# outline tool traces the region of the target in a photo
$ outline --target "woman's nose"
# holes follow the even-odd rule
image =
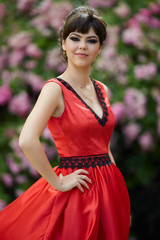
[[[79,43],[79,48],[82,49],[86,49],[87,48],[87,44],[85,40],[83,41],[82,39]]]

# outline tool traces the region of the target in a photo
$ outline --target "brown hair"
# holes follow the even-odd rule
[[[67,57],[64,50],[62,48],[62,42],[63,38],[65,41],[66,39],[70,33],[76,31],[81,33],[84,34],[88,33],[90,28],[93,27],[94,30],[96,34],[99,38],[100,44],[102,46],[105,39],[106,39],[107,35],[107,25],[105,21],[102,18],[99,12],[93,8],[89,6],[83,6],[76,8],[67,16],[66,21],[64,21],[64,23],[60,31],[59,36],[59,41],[61,48],[60,50],[63,55],[63,61],[67,61]]]

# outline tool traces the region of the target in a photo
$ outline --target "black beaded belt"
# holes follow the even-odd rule
[[[93,167],[94,169],[97,166],[102,166],[111,165],[112,163],[111,158],[110,160],[109,154],[101,154],[101,155],[83,156],[65,157],[61,157],[60,160],[59,168],[63,168],[67,169],[69,168],[73,169],[76,168],[80,169],[84,167],[85,168]]]

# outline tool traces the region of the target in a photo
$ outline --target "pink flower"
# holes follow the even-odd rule
[[[46,1],[42,1],[39,6],[38,9],[38,13],[43,14],[47,12],[52,8],[53,4],[52,0],[44,0]]]
[[[25,155],[19,146],[19,143],[18,138],[15,138],[11,141],[10,146],[11,147],[13,151],[16,155],[21,161],[19,165],[19,170],[27,169],[30,168],[31,163],[30,163]],[[13,172],[13,169],[12,170]]]
[[[126,76],[122,74],[121,73],[118,77],[117,75],[117,82],[118,82],[122,85],[126,85],[128,81]]]
[[[12,128],[6,128],[5,135],[7,138],[11,138],[15,136],[16,134],[16,130]]]
[[[20,164],[15,163],[13,157],[9,155],[6,157],[6,161],[8,166],[10,170],[13,174],[18,174],[21,170]]]
[[[117,53],[116,48],[111,46],[112,47],[107,48],[109,47],[107,47],[103,49],[103,53],[102,54],[105,59],[112,59],[110,58],[115,59],[117,57]]]
[[[20,94],[13,97],[12,98],[9,103],[9,112],[13,114],[19,115],[21,117],[27,117],[25,116],[29,113],[31,105],[30,102],[30,100],[26,92],[22,91],[24,92],[21,92]]]
[[[53,33],[52,32],[51,30],[47,28],[49,24],[48,15],[44,16],[46,15],[41,15],[39,16],[39,15],[35,17],[35,19],[34,17],[30,23],[30,25],[35,27],[41,34],[41,35],[45,36],[49,36]]]
[[[0,24],[0,33],[4,32],[3,31],[3,26],[1,22]]]
[[[53,157],[57,152],[56,148],[52,146],[51,147],[46,144],[47,143],[42,143],[43,148],[49,160],[51,160]]]
[[[39,179],[40,175],[36,169],[31,165],[30,164],[29,171],[32,177],[37,179],[38,177]]]
[[[158,6],[158,4],[151,2],[150,1],[149,6],[150,8],[152,13],[155,14],[156,14],[160,13],[160,6]]]
[[[6,104],[10,99],[12,95],[12,94],[11,90],[8,85],[4,85],[0,87],[0,106],[2,106]]]
[[[119,17],[124,18],[128,17],[130,13],[130,9],[128,5],[125,3],[120,3],[118,7],[114,8],[114,11]]]
[[[151,19],[151,17],[149,13],[147,14],[143,14],[142,12],[138,12],[140,13],[135,14],[134,18],[139,24],[143,24],[148,26],[149,23]]]
[[[3,208],[7,206],[7,202],[1,199],[0,200],[0,211],[3,209],[5,209]]]
[[[12,175],[11,175],[7,173],[3,173],[5,174],[2,174],[1,178],[3,182],[6,187],[12,187],[14,183],[14,181]]]
[[[157,66],[153,63],[151,62],[145,65],[139,65],[135,66],[134,71],[135,77],[138,79],[144,79],[148,80],[155,76],[157,73]]]
[[[140,136],[138,141],[143,151],[149,151],[153,149],[154,145],[153,137],[152,136],[150,132],[146,132],[144,133]]]
[[[8,61],[9,61],[9,66],[11,67],[15,67],[19,65],[19,63],[20,65],[25,56],[25,52],[22,50],[15,50],[10,53]]]
[[[117,53],[117,52],[116,48],[119,41],[120,27],[118,26],[108,26],[108,34],[106,42],[106,45],[105,49],[108,50],[110,48],[115,48],[115,52]],[[114,52],[114,49],[113,50]]]
[[[115,102],[117,103],[112,104],[112,109],[114,113],[116,124],[120,122],[125,119],[126,114],[125,113],[125,108],[124,104],[120,102]]]
[[[160,49],[157,54],[157,59],[159,63],[160,61]]]
[[[142,48],[143,46],[142,40],[143,34],[140,28],[136,27],[130,27],[132,28],[128,28],[123,31],[122,35],[122,39],[124,43],[131,45],[133,45],[139,48]]]
[[[1,73],[1,77],[3,81],[5,84],[9,84],[13,76],[12,72],[7,70],[3,70]]]
[[[160,29],[160,20],[154,17],[152,17],[149,22],[148,26],[151,28],[156,28]]]
[[[72,4],[68,2],[54,3],[50,4],[50,2],[48,2],[46,8],[45,6],[45,10],[41,12],[42,11],[38,9],[37,11],[38,15],[30,22],[32,26],[34,26],[40,31],[42,35],[46,36],[50,36],[52,34],[52,30],[51,29],[53,28],[58,32],[62,25],[62,19],[65,19],[69,13],[73,8]]]
[[[62,19],[65,19],[70,12],[73,8],[72,4],[68,2],[65,2],[65,1],[61,3],[54,3],[53,6],[48,13],[49,26],[53,27],[57,32],[58,32],[62,25]]]
[[[4,18],[6,15],[7,14],[5,5],[4,4],[0,4],[0,19]]]
[[[26,54],[31,57],[38,58],[42,56],[42,51],[34,44],[33,43],[29,44],[26,48]]]
[[[32,37],[30,33],[26,32],[20,32],[10,37],[8,41],[8,45],[13,48],[18,49],[24,48],[28,46],[28,43],[29,45],[32,39]]]
[[[26,61],[25,63],[25,67],[30,70],[34,69],[37,65],[37,62],[33,60],[29,60],[31,61]]]
[[[136,18],[132,17],[134,18],[130,18],[127,23],[128,28],[140,28],[140,25]]]
[[[118,0],[106,0],[108,1],[100,0],[89,0],[88,2],[88,6],[89,5],[95,8],[100,7],[108,7],[108,8],[113,6],[117,1]]]
[[[1,70],[7,66],[8,62],[8,54],[9,56],[7,47],[4,46],[0,48],[0,70]]]
[[[66,68],[66,64],[63,63],[61,57],[60,58],[60,53],[58,48],[54,48],[54,49],[48,51],[46,58],[46,69],[54,69],[58,72],[60,73],[64,71]]]
[[[48,128],[46,127],[43,132],[42,135],[43,138],[51,141],[52,143],[54,141],[52,136]]]
[[[128,88],[125,93],[124,98],[124,100],[126,108],[126,114],[129,119],[138,119],[143,118],[146,114],[146,102],[147,100],[143,93],[137,89],[132,88]]]
[[[30,85],[33,90],[33,91],[37,92],[41,92],[39,91],[41,90],[44,83],[44,82],[41,76],[35,74],[31,72],[26,72],[28,73],[25,73],[24,77],[29,85]]]
[[[15,180],[17,184],[22,184],[27,182],[28,180],[26,176],[24,175],[19,175],[17,176],[16,176]]]
[[[118,55],[116,61],[118,72],[125,73],[129,70],[128,69],[127,63],[129,62],[129,58],[121,55]]]
[[[157,103],[156,111],[158,116],[160,117],[160,102],[159,104]]]
[[[136,123],[129,123],[128,125],[124,126],[123,131],[124,137],[125,135],[126,142],[130,141],[128,142],[130,142],[134,141],[137,137],[141,129],[140,125]]]
[[[35,1],[36,0],[18,0],[17,6],[18,10],[22,11],[23,12],[24,11],[28,11],[32,9],[34,5]]]
[[[140,10],[140,14],[146,16],[150,16],[151,14],[151,13],[150,9],[146,8],[141,8]]]
[[[15,192],[15,196],[17,197],[21,196],[24,192],[24,190],[20,189],[16,189]]]

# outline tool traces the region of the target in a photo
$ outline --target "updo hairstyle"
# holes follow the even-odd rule
[[[88,33],[90,28],[93,27],[94,30],[96,34],[99,38],[100,43],[101,47],[107,36],[107,25],[105,21],[102,18],[99,12],[93,8],[88,6],[82,6],[77,8],[76,8],[67,16],[66,21],[63,22],[63,25],[61,29],[59,34],[59,38],[60,50],[63,56],[63,61],[66,62],[67,62],[67,58],[66,53],[63,49],[62,46],[62,40],[66,40],[66,39],[71,32],[75,32],[76,31],[81,33],[84,34]]]

